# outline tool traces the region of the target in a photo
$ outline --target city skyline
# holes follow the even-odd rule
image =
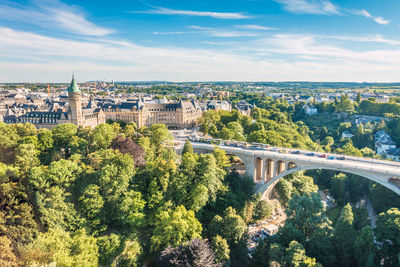
[[[122,1],[61,1],[54,0],[10,1],[0,0],[0,82],[68,82],[73,71],[80,81],[89,80],[114,80],[137,81],[151,80],[182,81],[316,81],[397,82],[400,68],[400,47],[399,20],[395,14],[400,6],[396,1],[385,1],[385,5],[380,5],[373,1],[362,1],[292,0],[269,0],[219,1],[215,4],[211,1],[192,2],[184,1],[133,1],[129,3]]]

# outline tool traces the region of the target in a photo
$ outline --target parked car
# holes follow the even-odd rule
[[[285,154],[286,152],[287,154],[287,150],[285,149],[281,149],[277,152]]]
[[[342,157],[338,157],[335,159],[341,160],[345,160],[346,159],[345,156],[340,156]]]
[[[326,158],[328,156],[325,154],[320,154],[318,157],[322,158]]]
[[[301,154],[301,152],[297,150],[298,151],[291,151],[291,154]]]
[[[316,154],[314,153],[307,153],[304,155],[309,156],[316,156]]]
[[[276,148],[271,148],[270,151],[275,152],[279,150]]]
[[[335,160],[335,157],[334,156],[330,156],[326,158],[329,160]]]

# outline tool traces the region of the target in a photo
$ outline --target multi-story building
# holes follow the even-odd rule
[[[144,102],[142,98],[140,98],[134,101],[124,102],[117,105],[112,105],[107,108],[104,108],[106,118],[114,121],[135,122],[138,127],[146,126],[147,127],[157,123],[164,123],[167,127],[178,128],[187,128],[195,126],[202,115],[202,111],[198,104],[194,100],[190,101],[169,102],[165,103],[157,102]]]
[[[99,108],[93,107],[91,101],[89,101],[89,105],[82,109],[82,94],[73,76],[70,86],[67,88],[68,94],[68,99],[69,105],[66,112],[61,109],[51,109],[48,111],[31,111],[24,113],[17,113],[8,107],[3,119],[7,123],[26,123],[28,122],[34,124],[38,128],[46,128],[51,129],[60,124],[67,123],[72,123],[78,126],[85,126],[94,127],[99,124],[105,123],[105,113]]]
[[[135,122],[139,128],[144,126],[148,127],[157,123],[162,123],[171,128],[189,128],[195,126],[202,115],[203,110],[197,101],[193,100],[189,101],[156,101],[148,97],[139,97],[136,99],[125,99],[120,96],[115,99],[111,99],[98,98],[96,102],[92,94],[88,102],[86,97],[82,97],[82,92],[73,77],[71,83],[67,90],[68,96],[58,95],[48,96],[45,100],[41,99],[30,99],[27,101],[28,96],[21,95],[16,99],[15,95],[1,100],[0,115],[3,116],[3,121],[7,123],[32,123],[38,128],[46,128],[51,129],[60,124],[67,123],[72,123],[79,126],[85,126],[94,127],[109,120],[116,121]]]

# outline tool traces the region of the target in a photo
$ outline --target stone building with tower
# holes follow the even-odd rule
[[[72,81],[67,89],[68,97],[60,96],[63,100],[47,99],[45,108],[32,108],[26,109],[17,107],[15,105],[8,105],[3,121],[7,123],[32,123],[38,128],[46,128],[51,129],[60,124],[67,123],[72,123],[78,126],[88,127],[94,127],[109,120],[114,121],[135,122],[138,127],[148,127],[159,122],[170,128],[190,128],[196,125],[201,117],[204,109],[196,100],[176,101],[158,101],[151,99],[145,100],[142,96],[135,99],[129,99],[122,102],[114,101],[103,101],[104,99],[98,98],[97,104],[93,95],[91,95],[88,103],[86,98],[82,99],[82,93],[73,76]]]
[[[53,104],[48,111],[31,111],[23,114],[17,113],[9,106],[3,119],[4,123],[32,123],[37,128],[44,128],[51,129],[60,124],[67,123],[72,123],[78,126],[87,127],[85,126],[93,127],[106,122],[105,115],[101,108],[96,107],[93,103],[93,99],[92,96],[86,107],[82,107],[82,93],[73,76],[71,83],[67,90],[68,96],[68,105],[64,110],[55,108]]]

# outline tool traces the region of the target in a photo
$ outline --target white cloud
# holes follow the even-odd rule
[[[373,16],[366,10],[359,10],[352,12],[355,14],[363,16],[371,19],[377,23],[382,25],[386,25],[390,23],[390,20],[388,20],[378,16],[378,17]]]
[[[14,5],[8,4],[0,4],[0,15],[2,19],[11,20],[9,21],[25,22],[37,25],[44,28],[55,28],[79,35],[96,36],[104,36],[113,32],[112,30],[98,26],[87,20],[83,14],[78,10],[62,3],[57,0],[47,0],[45,1],[34,1],[32,6]]]
[[[390,23],[390,20],[387,20],[381,17],[375,17],[374,20],[376,22],[379,24],[385,25]]]
[[[248,24],[246,25],[236,25],[235,27],[240,29],[255,30],[275,30],[275,28],[258,25]]]
[[[187,26],[187,28],[198,30],[212,30],[215,28],[209,27],[207,27],[195,25],[189,25],[191,26]]]
[[[339,8],[328,0],[273,0],[283,5],[284,9],[288,11],[293,13],[306,14],[340,14],[339,9]]]
[[[208,41],[204,41],[201,43],[212,45],[222,45],[226,46],[224,45],[228,45],[237,44],[234,42],[222,42]]]
[[[268,38],[248,42],[245,47],[220,50],[206,49],[192,49],[176,47],[161,48],[138,45],[127,41],[99,38],[83,41],[69,41],[0,27],[0,81],[68,81],[70,73],[74,72],[79,80],[90,80],[107,78],[117,80],[140,80],[203,81],[211,80],[256,81],[302,80],[317,81],[397,81],[400,68],[400,49],[373,49],[366,51],[353,50],[332,44],[332,40],[325,41],[318,37],[310,35],[276,34]]]
[[[143,13],[152,14],[173,15],[198,16],[201,17],[209,17],[221,19],[242,19],[251,18],[251,16],[247,15],[244,14],[240,12],[236,13],[222,12],[198,11],[184,10],[179,10],[160,7],[157,8],[152,10],[146,11],[134,11],[130,13]]]
[[[242,31],[234,31],[215,29],[217,30],[206,31],[205,33],[209,35],[209,36],[218,37],[228,37],[226,38],[233,37],[255,37],[260,35],[253,33]]]
[[[190,33],[200,33],[198,32],[214,37],[224,37],[228,38],[232,37],[255,37],[260,35],[258,34],[253,32],[243,31],[238,31],[223,29],[220,28],[206,27],[194,25],[189,25],[191,26],[186,27],[195,30],[199,30],[197,31],[193,31]]]
[[[391,45],[400,45],[400,40],[394,40],[385,38],[378,34],[374,35],[364,36],[339,36],[335,35],[327,36],[329,35],[324,36],[320,36],[320,37],[330,39],[358,42],[364,42],[379,43]]]
[[[153,32],[154,35],[171,35],[181,34],[185,33],[180,31],[176,31],[174,32]]]

